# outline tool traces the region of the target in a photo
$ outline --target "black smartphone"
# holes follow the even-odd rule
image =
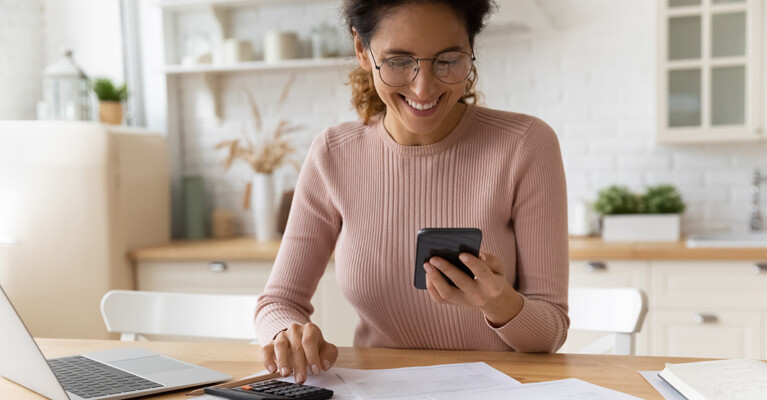
[[[418,289],[426,289],[426,279],[423,265],[432,257],[437,256],[443,258],[460,269],[473,278],[474,276],[470,269],[462,263],[458,257],[461,252],[469,253],[478,258],[481,243],[482,233],[480,229],[472,228],[422,228],[417,235],[417,244],[415,266],[414,286]],[[456,285],[445,275],[446,279],[452,286]]]

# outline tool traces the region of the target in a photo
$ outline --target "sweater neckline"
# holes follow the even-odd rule
[[[389,134],[384,125],[384,114],[380,116],[373,127],[376,135],[380,137],[386,147],[401,155],[410,156],[419,156],[437,154],[449,148],[459,140],[464,135],[467,130],[467,126],[475,111],[476,107],[474,104],[466,104],[466,108],[458,123],[446,137],[437,142],[427,145],[402,145],[396,142]]]

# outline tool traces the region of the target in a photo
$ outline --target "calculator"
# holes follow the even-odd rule
[[[328,399],[333,396],[333,391],[328,389],[307,385],[301,385],[272,379],[241,386],[238,388],[205,388],[204,393],[230,399],[251,400],[321,400]]]

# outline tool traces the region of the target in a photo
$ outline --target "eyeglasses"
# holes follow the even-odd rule
[[[406,55],[401,55],[388,58],[383,60],[380,65],[375,64],[375,57],[369,45],[370,54],[373,58],[374,64],[379,73],[381,80],[387,85],[393,87],[398,87],[405,86],[414,81],[420,69],[420,61],[431,61],[433,73],[437,79],[446,84],[454,84],[459,83],[467,79],[471,71],[472,64],[476,59],[473,55],[460,51],[449,51],[441,53],[433,58],[417,58]]]

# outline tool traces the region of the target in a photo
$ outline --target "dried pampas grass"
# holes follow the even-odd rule
[[[245,94],[249,103],[254,122],[254,137],[252,141],[244,131],[243,138],[223,141],[215,145],[215,149],[227,149],[227,155],[223,162],[224,169],[228,170],[234,161],[238,159],[246,163],[257,173],[272,173],[278,168],[287,164],[293,165],[296,169],[300,169],[300,164],[296,161],[287,157],[295,151],[291,145],[285,135],[301,130],[302,126],[291,125],[287,120],[281,119],[273,133],[268,137],[264,134],[261,114],[250,90],[246,89]],[[286,99],[292,85],[295,80],[295,74],[291,74],[284,87],[276,108],[275,115]]]

